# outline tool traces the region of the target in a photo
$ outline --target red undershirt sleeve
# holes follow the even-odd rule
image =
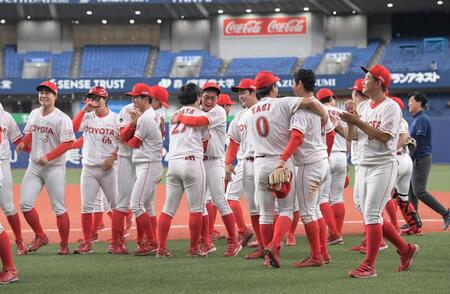
[[[134,135],[135,130],[135,126],[130,123],[125,127],[121,128],[119,132],[119,137],[122,142],[126,142],[130,140]]]
[[[73,119],[72,122],[73,124],[73,128],[74,132],[78,132],[80,128],[81,124],[85,114],[85,111],[79,111]]]
[[[129,140],[127,141],[127,145],[131,148],[135,148],[135,149],[140,147],[142,144],[142,140],[139,138],[135,136],[134,136]]]
[[[327,149],[328,156],[330,156],[331,151],[334,141],[335,136],[335,132],[334,130],[330,132],[329,131],[326,135],[326,139]]]
[[[179,115],[178,120],[185,125],[190,126],[205,126],[209,124],[209,121],[207,117],[205,116],[191,116]]]
[[[301,145],[303,142],[303,133],[296,129],[292,129],[291,133],[290,134],[290,139],[283,153],[280,157],[281,160],[287,161],[297,150]]]
[[[240,144],[232,139],[230,138],[229,144],[226,153],[225,164],[227,165],[232,164],[236,157],[239,149]]]
[[[82,135],[81,137],[76,140],[76,141],[72,143],[71,149],[79,149],[83,147],[84,139],[84,138]]]
[[[74,141],[73,140],[71,141],[63,142],[59,144],[56,148],[49,152],[46,156],[49,161],[51,161],[57,158],[63,154],[67,151],[70,150],[72,145]]]

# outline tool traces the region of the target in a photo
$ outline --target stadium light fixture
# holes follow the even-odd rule
[[[304,10],[306,12],[308,12],[310,10],[309,7],[304,7],[303,11]]]
[[[277,8],[274,9],[275,12],[280,12],[281,10],[281,9],[277,7]]]
[[[437,1],[437,5],[443,5],[443,1]]]
[[[77,24],[75,25],[79,24],[79,20],[73,20],[73,24]]]
[[[1,19],[0,22],[1,24],[5,24],[6,22],[6,20],[5,19]]]
[[[31,16],[27,15],[29,16],[25,17],[29,20],[31,19]]]
[[[87,15],[91,15],[94,13],[90,10],[87,10],[86,13]]]
[[[337,11],[333,11],[332,14],[335,15],[337,14]]]
[[[135,22],[135,20],[134,19],[130,19],[129,22],[130,24],[134,24]]]
[[[224,12],[224,10],[220,9],[216,12],[219,14],[223,14]]]
[[[157,19],[157,23],[160,24],[162,23],[162,20],[161,19]]]
[[[181,15],[180,18],[183,19],[186,17],[183,15]]]
[[[392,3],[388,3],[387,6],[389,8],[391,8],[395,5]]]
[[[133,13],[135,13],[135,15],[141,15],[141,11],[137,10]]]
[[[250,9],[246,9],[246,13],[252,13],[252,10]]]
[[[356,14],[356,11],[354,10],[353,9],[352,14]]]
[[[102,24],[106,25],[108,22],[106,19],[104,19],[100,22],[102,22]]]

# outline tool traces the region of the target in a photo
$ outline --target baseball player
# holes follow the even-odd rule
[[[2,262],[2,272],[0,272],[0,284],[7,284],[12,282],[16,282],[19,280],[18,276],[18,272],[14,264],[9,238],[3,227],[0,222],[0,258]],[[4,198],[3,181],[3,172],[0,168],[0,198]],[[3,121],[3,119],[6,114],[3,109],[3,108],[0,102],[0,121]],[[0,132],[0,146],[2,146],[3,140],[3,128]],[[0,158],[0,165],[2,162],[2,158]]]
[[[136,222],[144,232],[148,242],[144,243],[138,243],[134,255],[141,256],[148,255],[156,253],[157,248],[156,233],[156,227],[152,225],[151,217],[156,222],[156,211],[154,203],[156,188],[162,177],[163,172],[162,159],[162,136],[160,128],[160,118],[156,111],[162,106],[169,108],[167,101],[168,97],[164,100],[158,98],[153,92],[152,88],[144,84],[137,84],[128,95],[132,96],[136,109],[131,115],[132,121],[127,128],[135,128],[133,136],[127,143],[129,147],[133,148],[132,162],[135,168],[137,178],[132,191],[130,203],[131,209],[136,217]]]
[[[328,111],[329,115],[337,123],[335,128],[336,134],[329,159],[330,165],[326,182],[324,184],[323,193],[321,193],[320,208],[322,214],[330,232],[328,239],[328,245],[343,244],[343,228],[345,213],[344,194],[344,188],[347,166],[347,149],[346,134],[347,130],[345,123],[341,122],[338,116],[342,111],[335,107],[334,93],[329,88],[322,88],[317,92],[316,96],[319,101],[324,104]]]
[[[400,257],[400,264],[397,271],[406,271],[410,269],[413,258],[419,250],[418,246],[405,242],[389,221],[383,221],[382,211],[390,197],[390,193],[394,186],[397,173],[396,150],[401,119],[401,109],[394,101],[385,97],[385,92],[389,87],[391,80],[390,71],[379,63],[369,68],[361,67],[366,73],[362,92],[371,98],[359,104],[356,109],[349,108],[339,116],[348,124],[348,137],[358,142],[358,149],[359,171],[356,181],[360,182],[359,202],[364,218],[366,237],[366,257],[360,266],[348,274],[352,277],[359,278],[377,277],[375,262],[383,236],[396,246]]]
[[[118,133],[116,128],[117,114],[109,110],[107,106],[108,94],[105,88],[98,86],[94,86],[89,91],[86,97],[88,101],[81,111],[74,117],[73,122],[74,131],[77,132],[81,129],[83,132],[82,167],[80,186],[82,202],[81,206],[81,222],[84,240],[74,252],[76,254],[85,254],[93,252],[91,241],[93,222],[94,205],[98,198],[100,189],[101,188],[108,202],[112,208],[115,208],[117,193],[117,173],[115,165],[118,137]]]
[[[217,105],[221,106],[225,111],[227,116],[229,115],[231,111],[232,105],[236,104],[236,102],[232,101],[231,97],[229,95],[222,93],[220,94],[219,95],[217,101]]]
[[[403,118],[401,119],[399,139],[397,145],[397,153],[398,171],[396,183],[393,193],[393,199],[389,201],[394,205],[391,214],[394,216],[390,217],[397,230],[398,226],[396,212],[396,204],[399,207],[403,217],[409,227],[403,234],[410,235],[423,235],[422,228],[422,224],[418,214],[413,205],[409,200],[408,193],[412,174],[413,166],[411,158],[408,151],[409,129],[407,121]],[[397,97],[390,97],[399,105],[402,110],[404,106],[403,101]]]
[[[269,189],[268,175],[276,168],[288,168],[291,173],[294,169],[293,163],[289,159],[298,146],[297,139],[292,133],[290,139],[288,131],[291,117],[300,108],[310,108],[321,114],[326,122],[328,115],[321,105],[310,98],[287,97],[278,99],[278,90],[277,83],[279,79],[270,72],[262,71],[255,77],[255,85],[257,89],[257,94],[262,99],[248,110],[248,133],[255,152],[254,173],[256,201],[259,206],[260,219],[259,217],[261,237],[266,257],[266,265],[271,265],[276,268],[280,267],[280,243],[291,225],[294,207],[294,196],[292,191],[284,195],[282,199],[275,198]],[[277,201],[279,216],[274,227],[274,219],[275,201]]]
[[[208,254],[199,247],[199,242],[202,229],[202,213],[204,209],[205,198],[206,180],[205,171],[203,159],[209,135],[208,128],[204,126],[196,127],[191,127],[181,123],[171,124],[169,134],[170,138],[168,160],[168,168],[166,177],[167,191],[166,197],[163,209],[160,215],[158,225],[158,249],[155,257],[167,257],[173,255],[167,249],[167,238],[173,218],[179,205],[183,192],[186,193],[190,214],[189,218],[190,242],[190,247],[187,254],[192,257],[197,256],[205,256]],[[197,117],[207,115],[199,109],[199,99],[201,94],[198,86],[192,83],[189,83],[181,87],[178,98],[182,106],[174,115],[184,114],[188,117]],[[222,186],[218,181],[216,184]]]
[[[25,135],[24,140],[15,148],[18,153],[31,143],[30,162],[22,181],[21,190],[21,209],[27,222],[36,234],[32,243],[28,248],[28,252],[33,252],[48,244],[48,239],[41,226],[38,213],[34,207],[35,201],[44,185],[47,189],[53,209],[57,217],[57,226],[61,240],[58,254],[63,255],[69,254],[68,241],[70,229],[70,223],[65,204],[65,152],[70,149],[75,137],[72,126],[72,120],[60,110],[55,107],[58,89],[53,82],[46,81],[38,85],[40,107],[31,112],[27,123],[24,129]]]
[[[27,254],[27,248],[22,238],[21,223],[17,210],[14,205],[13,198],[13,183],[10,162],[10,148],[9,141],[13,142],[16,146],[21,142],[22,134],[11,114],[3,110],[1,103],[0,104],[0,110],[1,114],[0,119],[0,131],[2,134],[3,140],[0,146],[0,151],[1,171],[3,175],[3,185],[0,189],[0,204],[14,233],[15,237],[18,254],[23,255]]]
[[[291,136],[297,138],[298,146],[294,155],[294,163],[298,168],[296,178],[296,193],[300,210],[300,216],[305,227],[306,234],[310,245],[310,253],[308,257],[302,261],[293,263],[293,266],[298,268],[318,266],[322,266],[331,261],[327,248],[326,231],[326,226],[319,207],[320,200],[319,195],[319,191],[328,172],[329,168],[328,156],[330,154],[334,139],[334,126],[330,119],[326,125],[322,128],[321,118],[312,112],[300,109],[292,116],[290,126]],[[313,71],[308,69],[300,69],[295,73],[293,90],[296,95],[302,97],[314,98],[313,94],[315,82],[315,75]],[[324,110],[329,114],[329,109],[324,107]]]
[[[210,136],[204,158],[204,166],[207,171],[206,176],[206,185],[210,192],[214,204],[222,216],[222,219],[228,234],[227,245],[226,251],[224,255],[229,257],[237,255],[242,248],[242,246],[238,240],[236,234],[234,215],[225,198],[225,191],[224,187],[225,179],[224,170],[225,172],[224,161],[225,154],[224,150],[226,135],[226,113],[224,109],[217,105],[217,100],[220,93],[220,88],[216,83],[208,82],[203,86],[201,99],[202,105],[202,110],[206,112],[206,115],[197,119],[182,114],[178,116],[173,116],[172,123],[180,122],[188,126],[192,126],[201,125],[209,127]],[[205,225],[210,221],[208,217],[204,215],[203,222],[202,237],[204,239],[204,251],[210,252],[216,250],[212,243],[207,242],[209,226]]]
[[[255,251],[245,257],[248,259],[260,258],[264,256],[260,231],[259,230],[259,211],[254,196],[255,192],[254,171],[254,151],[250,140],[247,136],[247,125],[248,109],[258,102],[254,80],[250,79],[242,79],[238,86],[232,87],[232,91],[237,93],[243,109],[238,112],[230,123],[228,131],[229,143],[226,154],[225,165],[225,181],[229,182],[226,193],[226,197],[235,217],[236,223],[238,227],[240,245],[246,246],[249,241],[253,236],[253,232],[246,226],[240,202],[243,193],[246,195],[250,212],[251,221],[259,246]],[[232,164],[237,157],[238,161],[235,170]]]

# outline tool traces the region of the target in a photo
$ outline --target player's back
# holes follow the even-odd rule
[[[256,104],[249,109],[248,126],[249,136],[252,142],[255,152],[255,156],[276,156],[281,155],[290,138],[289,129],[291,116],[295,113],[300,104],[301,98],[297,97],[271,98],[266,98],[262,99]]]
[[[130,111],[134,110],[134,103],[130,103],[122,108],[119,113],[117,125],[118,129],[126,127],[131,121]],[[119,143],[119,147],[118,154],[123,157],[131,157],[132,155],[132,151],[130,147],[128,147],[126,143],[120,142]]]
[[[169,147],[168,160],[185,158],[187,156],[194,156],[202,159],[204,154],[203,145],[203,141],[208,139],[208,130],[207,126],[197,127],[191,127],[180,123],[170,125],[169,136],[170,136]],[[206,113],[194,107],[188,106],[184,106],[175,113],[175,115],[182,114],[186,116],[206,116]]]
[[[225,154],[224,150],[226,135],[226,125],[227,127],[226,118],[226,112],[221,106],[217,105],[213,108],[207,112],[207,117],[209,121],[209,138],[208,147],[205,154],[210,157],[220,158],[224,158]]]

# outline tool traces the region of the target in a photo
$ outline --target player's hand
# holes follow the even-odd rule
[[[85,104],[83,108],[82,107],[82,111],[86,112],[90,112],[93,111],[93,107],[94,109],[92,101],[88,100],[85,100]]]
[[[323,107],[324,111],[322,112],[321,119],[321,123],[323,127],[326,126],[329,118],[328,111],[324,108]]]
[[[45,166],[48,162],[48,159],[46,155],[44,155],[40,157],[38,161],[37,159],[36,165],[37,164],[41,166]]]
[[[175,124],[179,123],[179,115],[175,115],[173,116],[172,117],[170,121],[171,121],[171,124]]]
[[[114,161],[116,160],[114,156],[112,156],[108,158],[103,162],[101,169],[104,170],[108,170],[112,169],[113,165],[114,165]]]
[[[285,168],[287,166],[287,162],[284,160],[280,159],[277,164],[277,168]]]
[[[143,114],[137,109],[133,109],[135,110],[130,110],[129,112],[131,119],[131,121],[135,126],[137,123],[138,118]]]
[[[232,173],[234,176],[235,172],[234,167],[232,164],[229,164],[225,166],[225,182],[227,183],[232,181]]]
[[[356,125],[360,122],[360,119],[358,114],[355,110],[354,112],[344,112],[339,115],[340,118],[344,121],[349,124]]]
[[[25,147],[25,144],[22,142],[21,142],[16,146],[16,150],[17,154],[20,154]]]
[[[331,121],[335,127],[338,127],[340,124],[340,119],[339,121],[338,117],[331,115],[330,118]]]
[[[345,103],[345,107],[346,111],[351,113],[355,111],[356,107],[355,108],[355,104],[353,100],[347,100]]]

